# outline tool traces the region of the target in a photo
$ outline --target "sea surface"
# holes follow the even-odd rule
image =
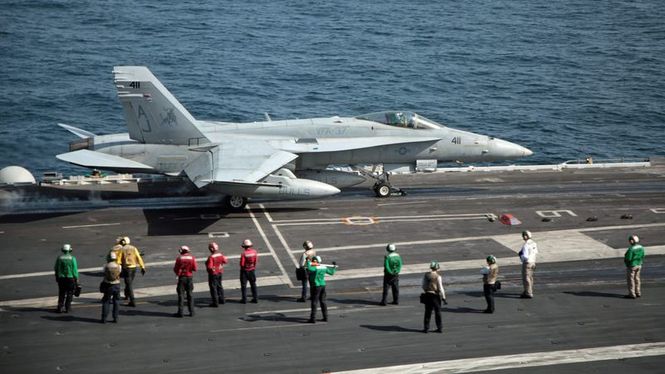
[[[57,160],[54,155],[65,152],[75,136],[56,126],[59,121],[100,134],[127,132],[111,74],[114,65],[146,65],[196,118],[248,122],[263,119],[265,111],[275,119],[354,115],[389,109],[412,110],[448,126],[504,138],[532,149],[536,154],[516,163],[531,164],[554,163],[591,156],[597,159],[643,158],[665,154],[665,4],[662,0],[614,1],[518,1],[344,0],[152,1],[0,0],[0,167],[20,164],[39,176],[46,171],[60,171],[66,174],[86,172]]]

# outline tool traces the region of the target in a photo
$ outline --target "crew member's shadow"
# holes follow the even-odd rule
[[[119,311],[119,315],[128,316],[138,316],[161,317],[173,317],[173,313],[163,312],[150,311],[134,309],[123,308],[121,307]]]
[[[515,293],[503,292],[499,290],[494,293],[494,297],[497,298],[520,298],[521,294],[519,293]],[[471,297],[475,297],[484,298],[484,293],[481,291],[472,291],[468,292],[464,292],[463,294]]]
[[[484,309],[477,309],[465,307],[460,307],[454,308],[444,307],[440,310],[443,312],[454,313],[483,313]]]
[[[280,313],[275,314],[271,314],[263,315],[256,314],[250,315],[240,318],[242,320],[246,322],[266,321],[273,322],[280,322],[303,323],[307,323],[308,318],[302,317],[289,317]]]
[[[72,315],[62,315],[58,316],[42,316],[41,318],[52,321],[65,322],[81,322],[96,323],[100,323],[100,320],[96,318],[81,317]]]
[[[596,297],[617,298],[624,298],[624,294],[619,294],[602,292],[586,291],[581,291],[577,292],[573,291],[566,291],[562,293],[573,295],[575,296],[588,297]]]
[[[361,327],[372,330],[390,332],[422,332],[422,330],[420,329],[407,328],[395,325],[360,325],[360,327]]]
[[[361,305],[375,305],[377,306],[381,304],[378,301],[362,299],[344,299],[332,298],[328,298],[328,300],[337,304]]]

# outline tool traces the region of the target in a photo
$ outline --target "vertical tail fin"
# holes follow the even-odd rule
[[[118,91],[118,96],[122,104],[129,132],[130,138],[145,143],[188,145],[196,145],[210,142],[196,125],[196,120],[160,82],[150,71],[147,67],[139,66],[116,66],[113,71],[115,84]]]

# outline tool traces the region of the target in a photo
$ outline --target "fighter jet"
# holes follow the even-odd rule
[[[97,135],[72,126],[59,124],[82,139],[70,143],[69,152],[57,155],[58,159],[83,167],[129,173],[150,173],[185,176],[198,188],[226,195],[225,203],[234,210],[243,208],[248,198],[303,199],[335,195],[342,188],[361,183],[370,177],[376,180],[373,188],[376,196],[383,198],[402,191],[389,183],[389,171],[400,166],[413,170],[417,163],[435,165],[439,162],[482,162],[514,159],[531,155],[530,149],[501,139],[450,128],[410,111],[385,111],[350,117],[332,117],[273,121],[268,117],[266,121],[247,123],[221,122],[195,119],[145,66],[116,66],[113,71],[114,81],[126,120],[128,133]],[[358,165],[383,165],[383,173],[373,173]],[[341,165],[345,168],[334,170],[330,167]]]

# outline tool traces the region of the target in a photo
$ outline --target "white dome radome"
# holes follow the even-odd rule
[[[26,169],[22,167],[18,166],[9,166],[0,170],[0,184],[23,184],[21,183],[30,184],[35,184],[36,181],[33,175]]]

